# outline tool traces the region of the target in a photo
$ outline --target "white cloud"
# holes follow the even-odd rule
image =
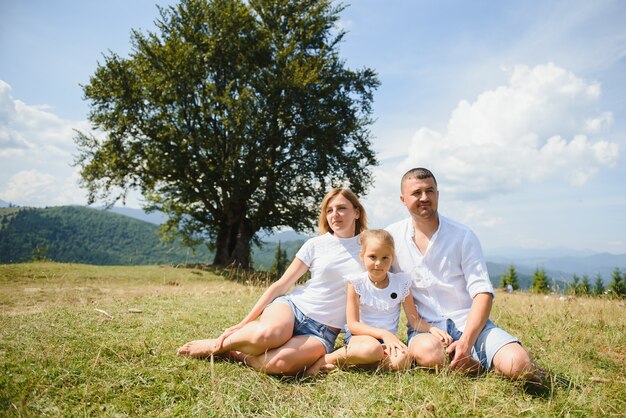
[[[19,205],[38,206],[85,203],[84,194],[77,185],[78,177],[77,171],[71,165],[73,160],[72,156],[76,149],[73,141],[74,129],[89,131],[88,121],[68,121],[57,116],[46,106],[29,105],[11,96],[11,87],[0,79],[0,198]]]
[[[413,137],[404,166],[424,166],[432,168],[448,192],[465,199],[482,199],[494,194],[513,192],[526,181],[539,182],[555,176],[563,177],[572,185],[582,185],[603,167],[611,167],[616,164],[619,152],[618,145],[601,139],[594,140],[588,136],[610,125],[612,118],[608,112],[597,115],[595,108],[601,93],[600,85],[596,82],[588,83],[554,64],[533,67],[517,66],[513,71],[508,84],[480,94],[474,102],[461,101],[452,113],[445,134],[421,127]]]
[[[595,137],[612,126],[613,118],[610,112],[599,113],[597,108],[601,92],[599,83],[585,81],[555,64],[532,66],[519,66],[512,68],[509,83],[481,93],[473,102],[462,100],[452,112],[445,133],[426,127],[418,128],[402,157],[388,160],[374,170],[377,187],[364,199],[373,220],[383,226],[407,215],[400,202],[393,202],[393,196],[399,195],[399,182],[403,173],[412,167],[423,166],[433,170],[443,191],[440,206],[444,213],[452,211],[461,215],[460,219],[469,224],[489,228],[507,223],[505,219],[486,210],[472,209],[468,202],[488,199],[494,195],[515,193],[529,182],[536,183],[557,179],[574,186],[582,185],[604,168],[616,166],[619,154],[618,144]]]
[[[10,177],[3,190],[0,194],[0,199],[11,202],[29,206],[48,206],[61,205],[73,203],[81,203],[85,202],[84,193],[77,187],[78,173],[65,177],[56,176],[33,169],[18,172]]]

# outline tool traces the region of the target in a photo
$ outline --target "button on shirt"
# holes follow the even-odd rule
[[[439,228],[432,237],[425,253],[421,254],[414,241],[414,230],[411,217],[393,224],[386,228],[392,235],[395,241],[395,256],[391,271],[410,273],[412,280],[412,293],[419,313],[425,320],[442,329],[446,329],[445,320],[451,318],[460,330],[464,330],[467,318],[474,296],[479,293],[494,293],[478,238],[469,228],[448,218],[439,215]]]

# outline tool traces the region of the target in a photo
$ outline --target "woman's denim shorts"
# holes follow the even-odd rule
[[[493,363],[493,359],[496,353],[504,346],[514,342],[519,343],[518,339],[512,336],[502,329],[498,327],[490,320],[488,320],[471,350],[473,358],[481,363],[481,367],[485,370],[491,370]],[[455,342],[462,336],[462,333],[451,319],[447,319],[447,331]],[[421,333],[414,330],[409,326],[407,330],[408,342],[409,346],[412,339],[416,336]]]
[[[288,296],[280,296],[270,303],[269,306],[275,303],[282,303],[290,306],[294,315],[295,320],[294,323],[293,336],[310,336],[320,341],[324,346],[328,354],[334,350],[335,341],[338,335],[339,334],[325,325],[318,322],[304,315]]]

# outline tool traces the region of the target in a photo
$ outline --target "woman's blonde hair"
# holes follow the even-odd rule
[[[359,210],[359,217],[355,222],[355,235],[359,234],[363,231],[367,229],[367,216],[364,208],[357,197],[350,189],[344,188],[332,188],[325,196],[322,201],[318,225],[318,231],[320,235],[322,235],[328,232],[334,233],[327,220],[326,213],[329,203],[336,196],[341,195],[349,201],[351,202],[355,209]]]
[[[387,231],[383,229],[375,229],[371,230],[367,230],[362,232],[360,236],[359,241],[361,245],[361,253],[365,252],[367,242],[372,240],[376,240],[380,242],[391,250],[393,256],[395,257],[395,247],[394,240],[391,234]]]

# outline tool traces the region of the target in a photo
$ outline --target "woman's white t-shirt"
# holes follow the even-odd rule
[[[358,236],[350,238],[338,238],[329,233],[312,238],[305,242],[295,256],[307,265],[312,277],[302,286],[297,286],[289,295],[294,304],[308,317],[328,326],[336,328],[344,328],[346,321],[346,295],[344,278],[348,275],[363,271],[359,256],[360,248]]]
[[[360,296],[360,322],[370,326],[386,330],[395,334],[397,333],[402,301],[409,295],[412,283],[411,275],[400,273],[395,274],[390,272],[388,273],[389,283],[387,287],[382,289],[375,287],[369,278],[367,272],[356,275],[348,276],[345,280],[351,283],[355,291]]]

